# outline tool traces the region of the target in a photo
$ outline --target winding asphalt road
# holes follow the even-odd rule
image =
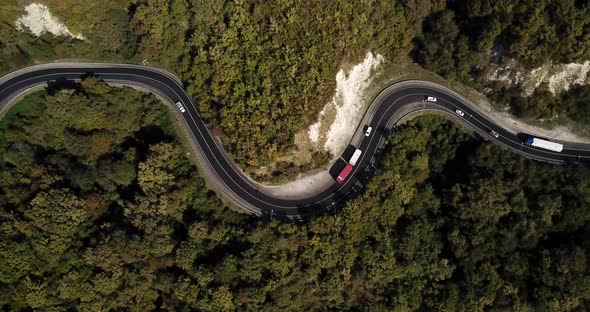
[[[144,88],[165,98],[181,117],[199,154],[199,158],[225,195],[248,211],[257,215],[294,220],[301,220],[317,214],[321,214],[341,208],[347,199],[356,196],[362,186],[375,170],[373,165],[383,146],[385,136],[391,133],[389,126],[411,113],[421,110],[435,110],[444,112],[461,119],[463,124],[472,128],[496,143],[508,149],[534,159],[560,164],[569,163],[583,163],[590,164],[590,145],[563,142],[564,150],[559,153],[522,145],[522,137],[500,127],[474,109],[475,106],[451,91],[431,83],[412,81],[398,84],[384,90],[376,99],[351,142],[364,151],[353,171],[343,184],[334,183],[313,196],[298,200],[279,198],[261,192],[234,164],[208,129],[195,108],[196,106],[185,91],[183,86],[173,74],[161,70],[143,66],[114,64],[70,63],[53,63],[30,67],[10,74],[0,79],[0,111],[7,109],[13,100],[34,87],[50,84],[65,84],[79,81],[89,75],[96,76],[108,82]],[[362,130],[365,123],[374,128],[370,137],[364,137]],[[333,166],[333,173],[345,165],[342,159]],[[433,96],[437,98],[437,103],[424,102],[425,96]],[[173,103],[181,101],[187,110],[183,113]],[[500,135],[498,139],[489,135],[490,130],[496,130]],[[466,114],[462,117],[456,114],[455,109],[460,109]]]

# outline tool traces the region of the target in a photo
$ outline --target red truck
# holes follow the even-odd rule
[[[345,168],[340,172],[336,180],[339,184],[342,184],[343,182],[350,173],[352,171],[353,167],[349,164],[347,164]]]

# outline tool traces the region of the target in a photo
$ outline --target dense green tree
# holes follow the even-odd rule
[[[446,76],[448,76],[454,73],[456,66],[454,59],[454,51],[456,47],[456,43],[459,33],[459,29],[454,20],[455,18],[453,11],[448,10],[438,14],[429,21],[425,27],[424,33],[424,37],[419,39],[419,46],[417,49],[417,54],[416,59],[420,62],[437,69],[437,71]]]

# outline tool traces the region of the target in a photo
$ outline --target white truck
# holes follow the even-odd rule
[[[563,145],[561,144],[533,137],[534,136],[528,136],[525,142],[523,142],[527,145],[540,148],[557,152],[561,152],[563,149]]]
[[[353,166],[356,165],[356,164],[362,153],[363,152],[359,149],[356,149],[356,150],[353,154],[349,161],[349,164]]]

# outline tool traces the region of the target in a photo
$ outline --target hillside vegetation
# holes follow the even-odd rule
[[[93,2],[89,8],[83,3],[72,4],[69,12],[61,1],[39,1],[46,4],[74,30],[88,37],[88,42],[65,37],[54,38],[49,35],[37,40],[27,34],[16,32],[10,24],[3,25],[0,34],[7,33],[2,42],[5,68],[10,67],[11,57],[15,67],[31,61],[70,57],[131,59],[136,61],[145,60],[173,70],[186,82],[188,90],[197,101],[199,110],[217,128],[229,150],[243,166],[259,166],[280,155],[293,146],[294,135],[308,124],[332,95],[335,76],[341,63],[359,61],[369,49],[381,51],[392,57],[405,56],[411,47],[412,31],[407,24],[402,6],[383,1],[278,2],[252,1],[229,2],[218,0],[212,1],[180,0],[169,1],[153,0],[127,3],[127,12],[123,11],[122,1]],[[15,2],[13,6],[5,5],[13,11],[2,18],[7,21],[18,15],[19,9]],[[25,42],[33,42],[39,46],[29,46]]]
[[[590,105],[586,100],[582,105],[577,97],[578,93],[587,93],[590,89],[587,85],[565,96],[553,95],[543,86],[531,97],[524,97],[518,87],[508,86],[500,82],[489,82],[486,77],[488,66],[491,61],[500,63],[513,58],[518,64],[530,69],[549,63],[559,63],[582,62],[590,60],[590,4],[586,1],[562,0],[555,1],[545,0],[502,0],[498,1],[482,0],[472,0],[468,1],[450,0],[445,9],[428,16],[423,23],[423,32],[415,38],[415,48],[412,53],[413,58],[426,68],[444,76],[487,91],[496,102],[510,105],[514,114],[520,117],[531,118],[550,118],[563,113],[578,123],[588,124],[587,109]]]
[[[65,36],[57,37],[47,34],[37,38],[26,32],[17,31],[14,22],[24,11],[21,1],[9,0],[0,5],[0,72],[37,61],[71,58],[142,62],[171,69],[183,79],[189,92],[197,102],[198,108],[239,164],[247,170],[260,167],[281,156],[294,147],[294,135],[314,122],[318,113],[333,95],[336,74],[340,67],[358,63],[369,50],[383,55],[390,63],[410,56],[421,65],[450,79],[454,79],[481,89],[491,88],[495,100],[512,105],[514,113],[522,117],[547,118],[563,113],[584,124],[588,120],[578,117],[587,105],[552,97],[527,100],[516,90],[489,83],[481,75],[491,59],[512,58],[529,68],[548,62],[584,61],[590,59],[590,17],[588,4],[582,1],[482,0],[456,1],[405,0],[319,1],[282,1],[270,3],[265,1],[142,0],[74,1],[40,0],[74,33],[80,33],[88,39],[84,41]]]
[[[590,170],[555,166],[523,159],[466,133],[439,117],[420,117],[391,135],[378,172],[360,196],[341,211],[298,225],[243,216],[224,208],[216,196],[207,189],[175,137],[166,110],[154,97],[129,89],[112,88],[97,80],[89,78],[75,90],[51,90],[30,95],[12,109],[0,124],[0,304],[3,310],[110,310],[303,311],[324,310],[482,311],[486,310],[545,311],[580,311],[589,309]]]
[[[553,166],[520,158],[466,133],[439,117],[420,117],[391,135],[378,172],[359,197],[336,214],[319,217],[300,225],[254,218],[232,212],[204,184],[176,137],[167,110],[156,98],[128,88],[115,89],[92,77],[73,89],[52,89],[27,96],[0,121],[0,306],[7,311],[119,310],[294,311],[332,310],[457,311],[589,311],[590,177],[589,169]],[[0,3],[0,71],[4,72],[36,62],[67,58],[143,62],[171,69],[181,77],[205,118],[243,168],[265,165],[293,146],[293,135],[310,124],[333,93],[336,71],[360,60],[371,49],[392,62],[410,55],[420,64],[451,79],[481,87],[480,67],[494,55],[514,58],[530,67],[549,61],[564,62],[588,60],[588,5],[582,1],[421,1],[226,1],[178,0],[41,1],[75,33],[82,33],[87,40],[17,32],[14,21],[24,13],[21,1],[9,0]],[[588,90],[580,87],[558,98],[540,92],[538,100],[521,99],[514,90],[496,90],[522,116],[542,117],[564,112],[582,122],[588,122]]]

